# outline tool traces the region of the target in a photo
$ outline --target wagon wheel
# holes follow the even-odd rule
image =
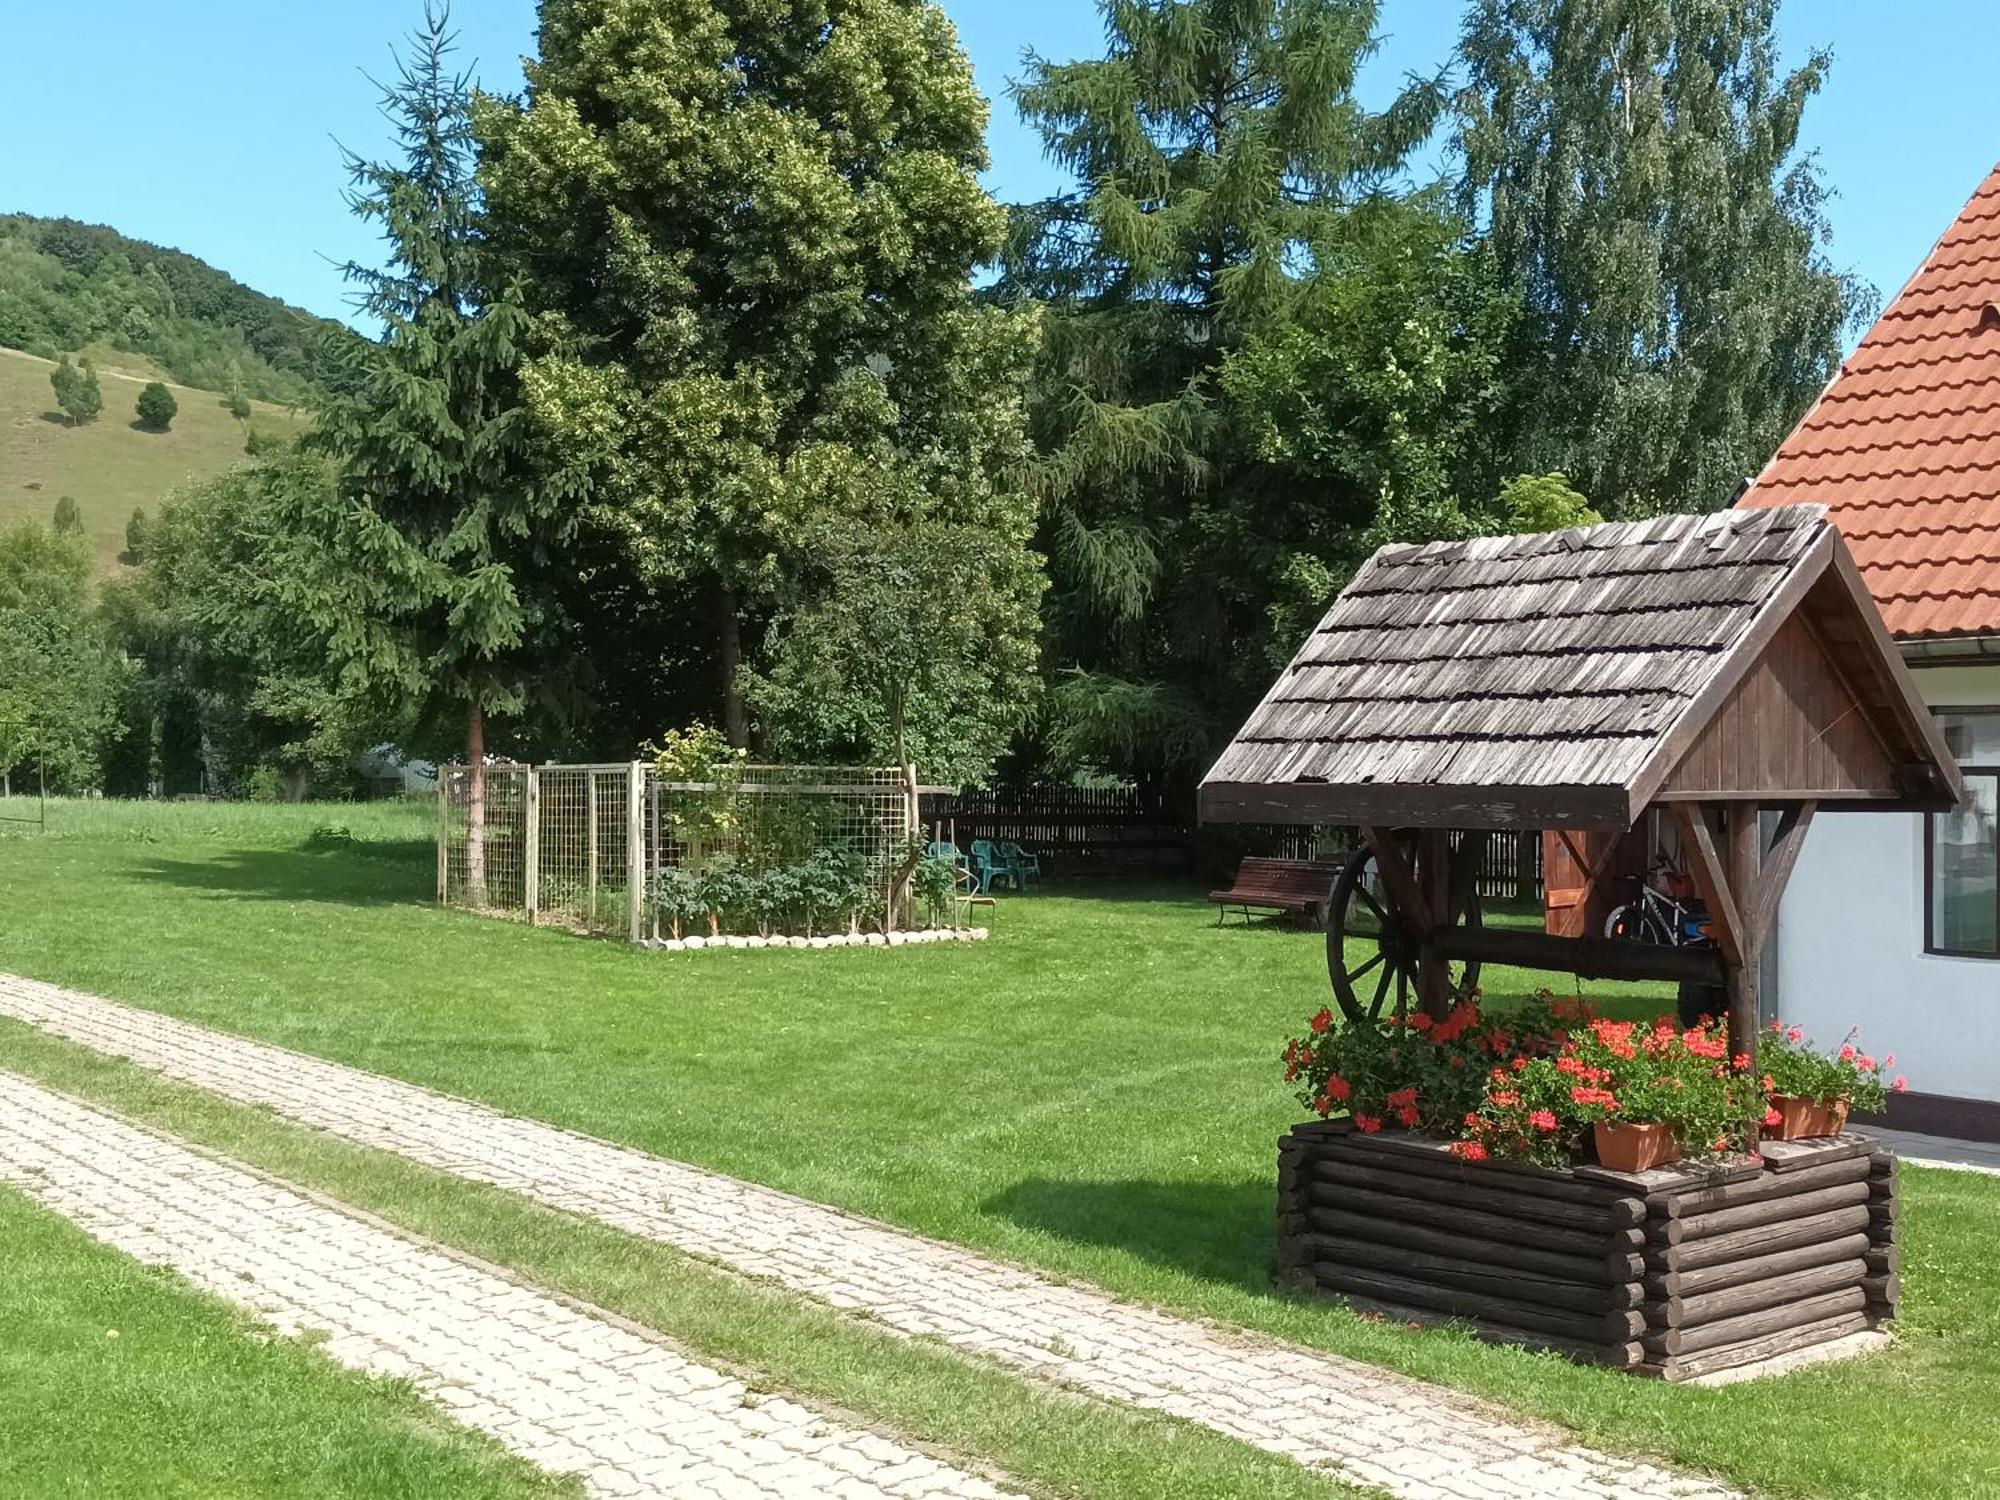
[[[1406,1014],[1412,997],[1418,993],[1422,934],[1407,920],[1378,876],[1374,852],[1364,848],[1352,855],[1333,885],[1328,903],[1327,952],[1329,974],[1338,1007],[1350,1021],[1379,1020],[1388,1006],[1398,1018]],[[1481,926],[1481,915],[1474,875],[1468,861],[1454,861],[1448,925]],[[1476,960],[1448,965],[1449,995],[1454,1002],[1470,997],[1477,989],[1480,967]],[[1402,841],[1407,858],[1415,855],[1417,842],[1406,835]]]

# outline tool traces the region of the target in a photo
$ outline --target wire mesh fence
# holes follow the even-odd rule
[[[723,782],[669,782],[644,762],[590,765],[441,767],[439,778],[438,897],[446,905],[639,941],[817,939],[840,933],[859,938],[865,925],[883,936],[914,919],[907,898],[913,851],[912,791],[895,768],[741,765]]]

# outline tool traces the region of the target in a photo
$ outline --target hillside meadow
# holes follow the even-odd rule
[[[78,429],[62,425],[49,382],[52,362],[16,350],[0,348],[0,525],[23,519],[50,520],[59,496],[67,494],[77,501],[100,575],[120,569],[127,521],[136,507],[155,512],[175,486],[224,471],[242,458],[248,429],[291,436],[305,429],[304,415],[256,402],[248,423],[232,418],[218,393],[168,383],[180,407],[167,433],[144,432],[134,425],[134,404],[145,381],[159,377],[142,355],[94,350],[105,405],[97,420]]]

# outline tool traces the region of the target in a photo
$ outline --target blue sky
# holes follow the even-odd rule
[[[255,287],[332,316],[346,312],[338,262],[372,256],[370,239],[344,212],[337,142],[372,152],[383,134],[367,72],[386,73],[391,42],[411,27],[418,0],[274,4],[269,0],[211,0],[174,8],[137,0],[81,0],[69,6],[12,5],[6,21],[7,85],[0,98],[0,209],[79,217],[197,254]],[[1790,0],[1780,24],[1787,57],[1824,45],[1836,54],[1830,83],[1808,113],[1807,136],[1835,193],[1833,256],[1892,296],[2000,154],[2000,113],[1992,108],[1992,60],[2000,54],[2000,7],[1987,0]],[[1102,37],[1094,7],[1081,0],[945,0],[994,108],[992,190],[1005,199],[1033,198],[1059,184],[1033,137],[1017,123],[1004,91],[1027,47],[1057,59],[1094,53]],[[1454,0],[1383,0],[1384,43],[1363,82],[1373,101],[1386,99],[1408,71],[1430,72],[1448,61],[1461,8]],[[455,13],[465,56],[490,88],[518,87],[520,55],[532,46],[532,0],[459,0]]]

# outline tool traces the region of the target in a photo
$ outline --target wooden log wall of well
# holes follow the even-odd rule
[[[1870,1138],[1854,1134],[1790,1143],[1766,1142],[1760,1156],[1625,1175],[1587,1166],[1559,1172],[1514,1164],[1462,1163],[1438,1143],[1396,1134],[1366,1135],[1337,1120],[1296,1126],[1279,1147],[1279,1275],[1290,1286],[1335,1294],[1384,1315],[1421,1322],[1462,1321],[1484,1339],[1556,1350],[1573,1358],[1674,1381],[1762,1361],[1872,1328],[1895,1316],[1898,1300],[1897,1161]]]

